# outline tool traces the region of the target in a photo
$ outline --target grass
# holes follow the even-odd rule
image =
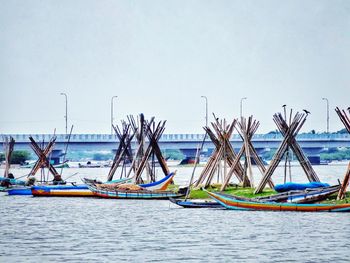
[[[342,200],[336,200],[337,196],[337,193],[332,195],[325,200],[320,203],[335,204],[343,204],[350,203],[350,192],[346,192],[346,198],[345,198]]]
[[[230,194],[251,198],[261,196],[266,196],[276,194],[276,191],[275,191],[271,189],[265,189],[262,193],[254,195],[254,188],[245,188],[238,186],[234,186],[232,187],[227,187],[225,191],[224,192],[228,194]],[[204,191],[200,189],[192,189],[190,195],[190,199],[207,199],[209,198],[208,194]],[[215,192],[220,191],[220,185],[214,185],[206,189],[209,191],[211,191]]]
[[[258,194],[254,194],[254,188],[245,188],[238,186],[232,186],[225,189],[224,193],[250,198],[252,198],[262,196],[267,196],[277,194],[277,192],[271,189],[265,189],[262,193]],[[346,196],[347,196],[345,199],[341,200],[336,200],[338,194],[334,194],[323,201],[320,203],[335,204],[341,204],[350,203],[350,192],[347,192]],[[210,198],[206,192],[200,189],[192,189],[189,198],[192,199],[208,199]],[[214,185],[206,189],[209,191],[211,191],[215,192],[220,191],[220,185]]]

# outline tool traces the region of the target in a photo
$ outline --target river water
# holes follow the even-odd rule
[[[37,198],[25,196],[8,196],[1,192],[0,199],[0,262],[119,262],[123,261],[136,262],[230,262],[350,262],[350,213],[332,213],[264,212],[235,211],[219,209],[183,209],[165,201],[110,200],[94,198]],[[346,169],[345,165],[315,166],[315,169],[322,181],[332,184],[342,179]],[[79,172],[68,180],[79,181],[81,177],[105,179],[108,168],[72,169],[63,170],[66,177]],[[189,167],[172,167],[172,170],[178,170],[174,181],[178,184],[187,184],[193,169]],[[294,181],[306,181],[300,167],[292,167]],[[283,168],[279,168],[273,178],[276,183],[283,182]],[[12,171],[16,176],[28,173],[29,169],[16,169]],[[203,167],[199,167],[196,171],[197,178]],[[258,182],[258,172],[254,170]]]

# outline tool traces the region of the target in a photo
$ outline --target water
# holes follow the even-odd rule
[[[112,200],[90,198],[37,198],[22,196],[7,196],[1,193],[0,200],[0,256],[0,262],[60,262],[64,261],[75,262],[118,262],[122,261],[139,262],[155,262],[160,261],[177,262],[181,261],[190,262],[226,262],[230,261],[243,262],[350,262],[350,214],[330,213],[264,212],[235,211],[216,209],[182,209],[166,201]],[[347,167],[342,166],[320,166],[314,167],[323,181],[333,183],[342,178]],[[71,179],[79,181],[79,177],[103,178],[108,169],[65,169],[65,175],[80,173]],[[192,168],[177,168],[178,172],[176,183],[185,184],[192,172]],[[294,178],[305,181],[297,166],[292,169],[296,171]],[[274,178],[276,182],[284,180],[280,169]],[[26,174],[28,170],[13,170],[17,174]],[[203,168],[197,168],[197,176]]]

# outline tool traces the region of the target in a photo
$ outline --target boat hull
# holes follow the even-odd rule
[[[339,191],[341,185],[334,185],[336,186],[327,187],[319,189],[299,190],[280,193],[274,195],[254,198],[247,198],[239,196],[226,194],[224,193],[220,193],[221,196],[226,196],[229,198],[233,198],[237,200],[250,201],[257,202],[290,203],[306,204],[311,203],[319,202],[324,200],[331,195]]]
[[[10,195],[32,195],[31,188],[29,187],[23,187],[19,188],[10,188],[7,190],[7,194]]]
[[[179,199],[169,198],[170,201],[175,204],[184,208],[222,208],[222,205],[217,202],[209,201],[193,201],[187,200],[187,201]]]
[[[94,195],[88,188],[86,185],[80,185],[78,186],[35,186],[31,188],[31,194],[36,197],[93,197]]]
[[[208,192],[209,196],[226,208],[236,210],[243,210],[266,211],[279,211],[314,212],[350,212],[350,204],[303,204],[285,203],[263,202],[257,202],[242,200],[238,200],[233,197],[229,197],[228,195],[224,195],[217,193]]]
[[[87,183],[88,188],[93,192],[95,196],[103,198],[114,199],[137,199],[150,200],[154,199],[159,200],[166,200],[170,198],[170,197],[175,198],[181,197],[185,195],[187,190],[187,188],[181,189],[177,192],[169,191],[151,191],[147,189],[137,190],[111,190],[101,189],[97,188],[94,184],[91,184]]]
[[[166,200],[170,198],[170,197],[174,198],[178,198],[179,197],[184,196],[184,194],[179,194],[169,191],[156,192],[152,191],[108,191],[95,189],[93,192],[96,196],[104,198],[115,199],[140,199],[149,200],[153,199],[162,200]]]

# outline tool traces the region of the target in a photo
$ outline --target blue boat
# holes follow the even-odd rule
[[[95,195],[90,191],[86,185],[61,185],[59,186],[34,186],[31,188],[31,192],[33,196],[41,196],[50,197],[54,196],[63,197],[90,197]]]
[[[25,187],[21,187],[11,188],[7,190],[8,195],[32,195],[32,191],[33,189],[38,192],[45,191],[50,191],[50,189],[55,190],[70,190],[77,189],[81,190],[83,189],[87,189],[89,188],[85,185],[42,185],[38,186],[34,186],[30,187],[31,186]]]
[[[212,201],[208,201],[204,200],[198,201],[189,200],[179,199],[169,198],[170,201],[175,204],[185,208],[222,208],[222,204],[221,206],[218,202]]]

